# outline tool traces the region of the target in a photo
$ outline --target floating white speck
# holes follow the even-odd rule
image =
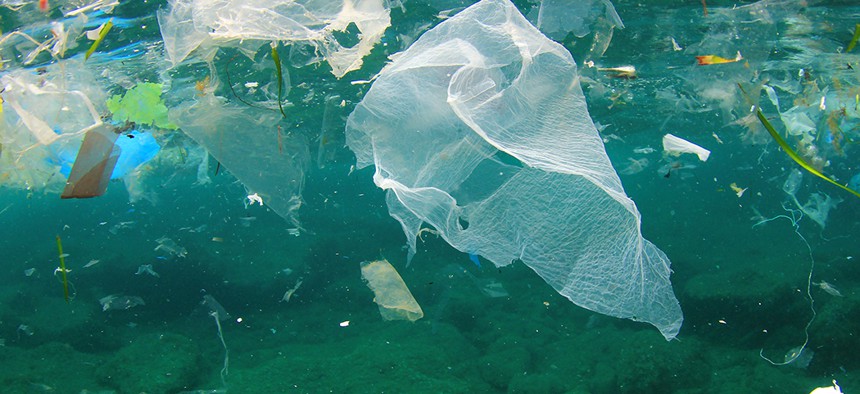
[[[349,326],[350,322],[350,321],[347,320],[347,321],[340,322],[339,325],[341,327],[345,327]]]

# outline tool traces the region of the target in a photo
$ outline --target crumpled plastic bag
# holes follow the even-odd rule
[[[603,314],[652,323],[669,340],[678,333],[683,317],[669,280],[671,264],[665,254],[641,236],[639,210],[625,194],[587,109],[575,63],[566,49],[542,35],[508,0],[482,0],[427,32],[381,71],[370,90],[348,119],[346,137],[360,167],[375,165],[374,182],[387,191],[388,212],[401,223],[412,255],[415,251],[416,237],[423,223],[434,227],[448,243],[462,252],[479,254],[500,267],[520,259],[562,295],[581,306]]]

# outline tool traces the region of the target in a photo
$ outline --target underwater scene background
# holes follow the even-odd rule
[[[0,1],[0,99],[0,229],[0,392],[13,393],[531,392],[536,393],[804,393],[837,383],[846,394],[860,390],[858,343],[860,319],[860,269],[857,265],[860,199],[812,173],[817,171],[851,190],[860,190],[860,48],[852,48],[860,33],[860,6],[850,1],[671,2],[661,1],[515,1],[517,10],[572,55],[589,114],[626,192],[641,214],[641,234],[671,259],[671,285],[684,316],[680,332],[670,341],[650,324],[598,314],[571,302],[520,260],[507,264],[453,248],[432,226],[421,227],[412,257],[403,226],[388,213],[392,193],[374,185],[374,166],[356,168],[356,145],[346,133],[348,117],[381,77],[376,75],[427,32],[463,11],[471,1],[255,2],[200,0],[154,1]],[[424,315],[393,319],[365,270],[369,261],[388,260]],[[297,3],[320,11],[300,28],[274,24]],[[711,151],[706,159],[663,145],[668,133]],[[216,10],[255,8],[260,19],[215,19]],[[92,154],[83,138],[108,127],[111,141]],[[806,169],[791,157],[755,114],[760,111]],[[335,26],[349,8],[364,9],[358,21]],[[553,229],[561,240],[583,236],[579,227]],[[70,190],[67,185],[79,165],[93,168]],[[613,295],[614,286],[593,290]],[[620,263],[606,259],[606,271]],[[403,163],[418,161],[404,152]]]

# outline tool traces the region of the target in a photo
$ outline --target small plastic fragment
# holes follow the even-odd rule
[[[145,305],[145,303],[141,297],[135,296],[109,295],[102,298],[99,301],[104,311],[113,310],[126,310],[141,305]]]
[[[683,153],[691,153],[697,155],[701,161],[707,161],[710,154],[710,151],[690,142],[670,134],[666,134],[663,138],[662,142],[664,151],[673,156],[679,156]]]
[[[414,298],[405,283],[395,269],[386,259],[361,263],[361,273],[368,286],[375,294],[374,302],[378,304],[380,312],[384,320],[404,320],[415,321],[423,317],[423,312],[420,306]]]
[[[155,272],[152,265],[150,264],[146,264],[144,265],[140,265],[135,275],[148,274],[157,278],[161,277],[160,276],[157,272]]]
[[[162,251],[174,256],[185,258],[187,254],[187,250],[183,247],[179,245],[173,240],[167,237],[162,237],[155,241],[159,244],[154,249],[154,251]]]
[[[103,124],[98,127],[87,132],[79,150],[64,190],[61,195],[61,199],[76,198],[89,198],[99,196],[104,193],[120,154],[120,149],[115,144],[118,135],[107,124]]]

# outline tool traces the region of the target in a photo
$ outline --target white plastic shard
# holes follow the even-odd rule
[[[702,162],[707,161],[710,154],[710,151],[702,147],[680,138],[671,134],[665,134],[662,140],[664,150],[668,155],[679,156],[683,153],[689,153],[697,155]]]
[[[556,290],[576,304],[602,314],[654,324],[667,339],[676,337],[684,317],[672,290],[668,257],[640,234],[640,215],[634,203],[627,197],[605,151],[603,143],[587,111],[576,64],[567,50],[544,36],[507,0],[483,0],[435,26],[385,67],[347,121],[347,143],[356,155],[358,167],[375,166],[374,182],[387,191],[388,212],[402,224],[412,256],[416,249],[416,239],[423,222],[434,228],[451,245],[463,252],[479,254],[499,267],[520,259]]]

